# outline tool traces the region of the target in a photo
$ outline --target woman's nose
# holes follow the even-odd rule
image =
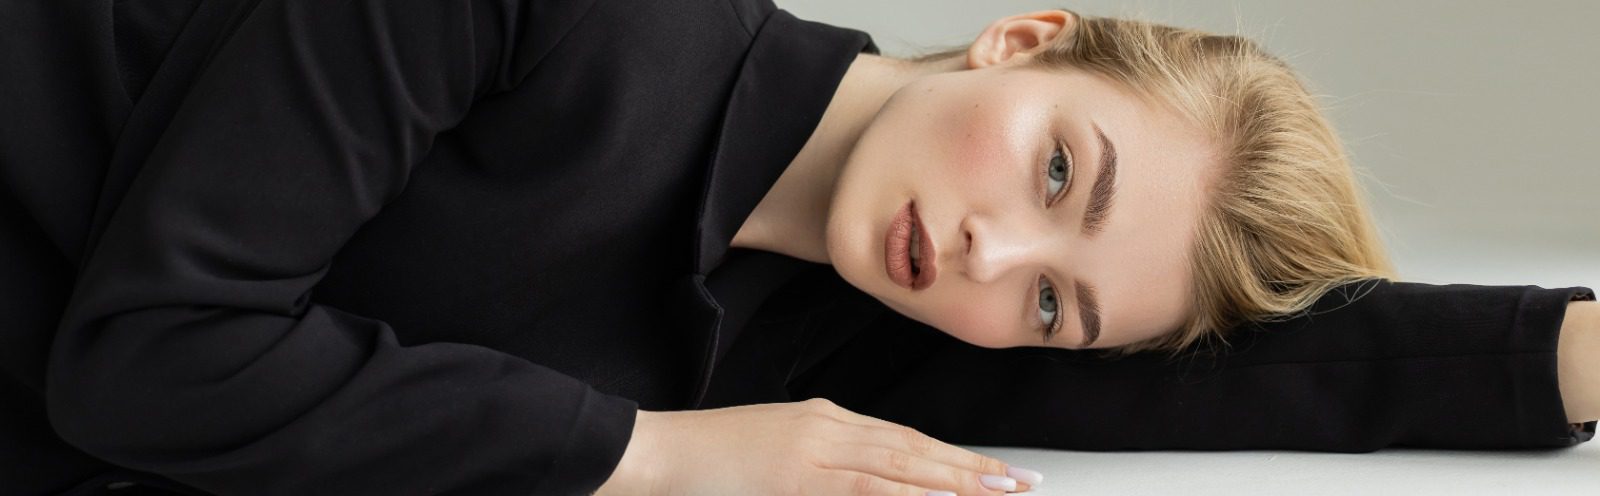
[[[959,257],[959,265],[970,280],[981,283],[991,282],[1004,276],[1007,272],[1038,259],[1046,247],[1046,237],[1028,235],[1026,229],[1001,224],[995,220],[976,215],[968,215],[960,223],[965,245],[953,250]]]

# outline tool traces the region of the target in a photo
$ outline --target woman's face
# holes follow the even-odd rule
[[[1144,103],[1117,82],[1080,70],[1051,71],[1022,67],[1021,57],[981,68],[925,76],[903,87],[888,100],[869,125],[842,168],[827,222],[827,248],[832,264],[845,280],[903,314],[974,345],[992,348],[1028,346],[1108,348],[1171,332],[1189,315],[1190,242],[1215,158],[1209,143],[1166,109]],[[936,268],[924,257],[921,271],[937,273],[931,285],[916,291],[896,283],[886,271],[886,234],[896,213],[912,202],[935,251]],[[1109,195],[1109,205],[1094,230],[1084,223],[1096,190]],[[1097,318],[1085,318],[1091,299],[1099,309]],[[1085,346],[1093,322],[1098,322],[1098,337]],[[1058,319],[1059,330],[1046,340],[1045,334]],[[1102,161],[1114,162],[1114,174]]]

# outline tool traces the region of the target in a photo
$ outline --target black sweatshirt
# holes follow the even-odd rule
[[[1088,364],[1067,350],[975,348],[887,312],[823,267],[775,254],[727,248],[732,235],[805,142],[855,54],[877,50],[862,32],[794,19],[765,0],[678,2],[569,0],[472,2],[255,0],[7,3],[0,8],[0,56],[12,70],[0,77],[0,248],[5,329],[5,416],[0,486],[7,494],[91,490],[129,480],[197,494],[575,494],[591,491],[610,475],[627,444],[636,412],[821,397],[958,442],[1078,448],[1291,448],[1355,451],[1393,444],[1477,447],[1570,445],[1593,433],[1566,431],[1555,381],[1555,335],[1565,300],[1592,294],[1585,288],[1390,285],[1337,312],[1286,324],[1220,364],[1221,376],[1198,382],[1150,359]],[[1050,391],[1002,410],[971,408],[974,384],[1025,387]]]

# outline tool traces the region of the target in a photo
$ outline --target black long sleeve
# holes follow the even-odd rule
[[[592,490],[606,479],[626,447],[637,404],[537,364],[482,346],[448,343],[400,346],[389,324],[310,301],[310,292],[346,240],[404,189],[414,164],[429,152],[434,136],[458,123],[477,100],[515,86],[563,34],[545,23],[562,2],[504,1],[263,1],[238,17],[132,185],[85,264],[48,359],[47,394],[49,418],[64,439],[89,453],[130,468],[157,473],[208,491],[229,494],[531,494],[570,494]]]
[[[1349,284],[1323,297],[1308,315],[1278,322],[1240,327],[1230,332],[1231,349],[1170,362],[1149,354],[1116,360],[1100,359],[1085,351],[1038,348],[987,349],[971,346],[913,322],[895,318],[863,332],[792,385],[795,397],[824,396],[858,412],[911,426],[948,442],[1090,450],[1155,449],[1278,449],[1361,452],[1392,446],[1473,449],[1562,447],[1591,439],[1594,421],[1575,432],[1566,420],[1557,382],[1557,338],[1568,300],[1595,298],[1588,287],[1549,289],[1533,286],[1438,285],[1380,280]]]

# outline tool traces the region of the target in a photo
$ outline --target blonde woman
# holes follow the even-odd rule
[[[35,433],[8,454],[6,494],[88,494],[135,485],[177,494],[996,494],[1031,489],[1044,475],[949,445],[964,441],[1073,449],[1286,448],[1358,451],[1399,444],[1451,447],[1568,446],[1592,437],[1600,378],[1579,355],[1598,327],[1590,289],[1395,283],[1337,138],[1292,70],[1245,39],[1050,9],[993,20],[967,49],[908,62],[879,56],[865,33],[797,19],[766,1],[243,1],[6,3],[6,60],[31,70],[0,77],[10,115],[1,128],[7,267],[8,322],[7,405],[6,430]]]

